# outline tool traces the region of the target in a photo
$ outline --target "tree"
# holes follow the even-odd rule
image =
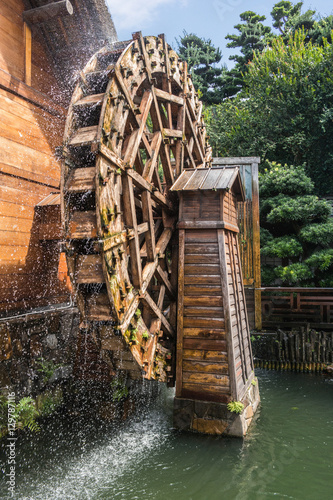
[[[292,2],[283,0],[274,5],[271,14],[273,21],[273,27],[279,30],[280,34],[284,36],[284,40],[288,42],[290,35],[296,32],[298,29],[303,28],[307,31],[313,27],[315,20],[314,21],[315,10],[308,10],[302,15],[301,10],[304,2],[300,2],[293,4]]]
[[[300,29],[286,44],[281,37],[273,40],[272,47],[260,53],[256,52],[252,63],[248,65],[248,71],[244,77],[246,88],[231,102],[225,102],[209,110],[211,115],[208,121],[209,133],[215,147],[214,154],[224,156],[250,156],[255,155],[268,160],[286,164],[304,164],[308,174],[314,181],[317,193],[323,195],[332,193],[333,189],[333,75],[332,70],[333,46],[325,40],[322,46],[313,45],[311,41],[306,43],[306,33]]]
[[[218,104],[225,96],[223,90],[223,79],[226,68],[216,66],[221,62],[222,54],[219,48],[215,48],[210,39],[201,38],[194,34],[184,31],[182,36],[177,42],[179,55],[183,60],[187,61],[189,71],[191,75],[196,90],[201,92],[201,100],[207,104]]]
[[[267,43],[268,38],[271,33],[271,28],[263,25],[262,21],[265,21],[266,17],[265,16],[261,16],[252,11],[247,11],[240,14],[240,18],[243,23],[239,23],[233,27],[240,33],[236,34],[228,34],[225,38],[232,41],[226,44],[228,48],[240,48],[241,55],[232,55],[228,59],[236,61],[236,66],[228,72],[226,83],[229,88],[228,95],[234,95],[243,87],[243,75],[247,70],[247,65],[253,59],[254,51],[262,51]]]
[[[261,253],[263,257],[262,280],[265,285],[270,285],[278,279],[283,285],[313,286],[333,286],[333,251],[331,247],[333,242],[333,223],[330,219],[331,208],[328,202],[319,199],[313,194],[314,186],[303,167],[297,167],[267,162],[264,172],[260,174],[260,206],[262,245]],[[265,265],[265,257],[282,259],[280,266]]]

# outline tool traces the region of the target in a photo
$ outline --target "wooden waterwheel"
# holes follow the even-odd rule
[[[80,333],[92,336],[106,362],[115,369],[129,371],[133,377],[143,375],[147,378],[172,381],[175,338],[176,334],[177,254],[178,244],[175,236],[178,208],[177,194],[170,192],[170,188],[185,167],[207,167],[211,160],[211,151],[206,142],[205,129],[202,118],[202,107],[187,71],[187,66],[166,43],[163,35],[144,37],[136,32],[132,41],[117,43],[102,49],[92,57],[80,75],[69,108],[65,133],[62,168],[62,215],[66,239],[65,247],[69,272],[81,316]]]

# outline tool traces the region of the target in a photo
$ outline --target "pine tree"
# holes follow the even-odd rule
[[[207,104],[217,104],[224,98],[223,87],[224,75],[226,68],[217,65],[221,62],[222,54],[219,48],[215,48],[210,39],[201,38],[194,34],[184,31],[182,36],[177,42],[179,56],[188,63],[188,69],[191,75],[195,87],[201,94],[201,100]]]

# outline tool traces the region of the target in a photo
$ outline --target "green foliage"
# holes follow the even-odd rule
[[[267,210],[269,210],[265,220],[271,224],[287,222],[305,223],[306,221],[321,222],[328,219],[327,218],[331,210],[329,203],[324,200],[319,200],[317,196],[313,195],[308,195],[296,197],[294,198],[281,194],[275,197],[265,200],[262,205],[262,210],[264,214]]]
[[[252,11],[247,11],[240,14],[240,19],[242,22],[233,27],[239,33],[233,34],[229,34],[224,38],[231,40],[227,45],[228,48],[240,48],[240,54],[236,54],[229,57],[230,60],[236,61],[236,66],[228,73],[226,81],[227,89],[227,95],[231,96],[236,94],[243,87],[243,74],[247,71],[249,62],[253,60],[254,51],[262,51],[267,44],[267,40],[271,32],[271,28],[261,23],[266,20],[265,16],[261,16]]]
[[[38,405],[39,414],[41,417],[45,417],[50,415],[53,414],[62,403],[63,400],[61,391],[56,391],[52,393],[46,392],[47,393],[41,395],[40,398],[40,402]],[[38,402],[38,397],[37,400]]]
[[[114,379],[111,383],[111,387],[113,391],[112,398],[114,402],[119,402],[127,397],[129,392],[127,387],[125,386],[126,382],[124,378],[120,377]]]
[[[297,257],[301,255],[303,251],[302,245],[300,243],[295,237],[289,236],[274,238],[261,248],[261,254],[265,256],[272,257],[286,258]]]
[[[273,39],[271,48],[255,54],[244,75],[245,89],[232,100],[227,100],[216,106],[212,106],[206,113],[211,115],[207,123],[213,149],[213,154],[217,156],[260,156],[263,161],[267,160],[290,165],[305,165],[305,171],[314,183],[317,193],[324,194],[333,192],[333,74],[332,70],[333,46],[325,41],[322,46],[307,43],[305,31],[297,31],[287,44],[280,38]],[[268,183],[267,190],[274,184],[273,171],[272,182]],[[306,185],[302,187],[308,192],[310,187]],[[281,179],[286,184],[288,180]]]
[[[184,30],[183,34],[177,42],[178,47],[177,49],[181,59],[187,61],[189,73],[191,74],[194,86],[201,94],[201,99],[205,104],[219,103],[224,96],[221,89],[225,68],[216,66],[220,63],[222,56],[220,49],[214,47],[210,39],[201,38],[192,33],[188,33]]]
[[[149,339],[149,335],[148,331],[146,331],[142,333],[142,338],[143,340],[147,340]]]
[[[273,267],[266,265],[262,264],[261,269],[261,280],[263,285],[268,286],[273,285],[277,277],[275,273],[275,269]]]
[[[43,383],[47,383],[54,373],[56,369],[60,367],[62,365],[60,364],[55,364],[54,361],[50,360],[45,360],[42,358],[38,358],[37,361],[38,366],[37,371],[41,373],[43,376]]]
[[[299,263],[293,263],[285,267],[281,266],[276,267],[274,271],[277,278],[279,278],[284,286],[292,286],[297,284],[300,285],[305,285],[313,276],[313,275],[309,267],[304,263],[297,262]]]
[[[317,268],[320,271],[326,271],[333,267],[333,249],[326,249],[319,251],[315,252],[305,261],[308,266],[313,268]]]
[[[315,21],[314,20],[315,11],[309,10],[302,14],[301,10],[304,2],[299,2],[295,4],[289,1],[281,1],[274,5],[271,14],[273,21],[273,27],[277,28],[282,35],[288,40],[289,35],[295,32],[297,29],[302,28],[309,30],[313,27]]]
[[[322,247],[330,247],[333,243],[333,221],[327,221],[329,222],[315,224],[307,225],[301,229],[300,234],[300,238],[303,242],[317,246],[319,242]]]
[[[227,404],[227,409],[231,412],[238,414],[241,414],[244,409],[244,404],[238,401],[233,401]]]
[[[263,247],[270,243],[273,239],[274,238],[273,236],[268,229],[261,227],[260,230],[260,239],[261,247]]]
[[[304,167],[296,167],[269,163],[260,176],[260,208],[263,239],[261,253],[263,257],[262,276],[262,282],[266,285],[274,285],[277,279],[283,286],[307,286],[312,285],[325,287],[329,276],[323,276],[323,271],[329,269],[331,265],[331,250],[323,250],[333,238],[333,224],[329,219],[331,208],[327,202],[312,194],[313,184],[305,172]],[[265,264],[265,257],[278,258],[282,259],[282,265],[274,267]],[[297,184],[299,180],[299,189]]]
[[[259,173],[260,189],[260,195],[265,198],[275,196],[283,193],[290,196],[297,195],[303,195],[312,193],[314,188],[313,182],[305,172],[303,167],[299,167],[291,165],[286,168],[275,162],[266,162],[263,174]]]

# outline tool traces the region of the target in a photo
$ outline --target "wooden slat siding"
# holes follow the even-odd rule
[[[247,380],[251,380],[253,377],[253,371],[254,367],[253,362],[252,350],[250,338],[250,333],[248,320],[244,289],[242,275],[242,269],[238,258],[234,260],[237,261],[236,265],[238,280],[238,298],[240,306],[241,325],[243,342],[245,354],[245,358],[247,370]],[[238,238],[233,234],[236,255],[240,255],[239,254]]]
[[[315,324],[320,326],[321,323],[325,328],[331,325],[333,318],[333,288],[303,288],[271,287],[265,288],[262,294],[262,304],[263,324],[270,328],[274,324],[278,324],[282,327],[293,322]]]
[[[237,258],[236,257],[238,253],[237,241],[237,237],[235,234],[231,234],[231,238],[234,258],[231,258],[231,262],[234,272],[234,279],[236,294],[236,307],[238,324],[237,325],[237,333],[239,337],[242,362],[242,368],[244,385],[245,387],[246,380],[250,379],[253,368],[252,359],[252,354],[250,344],[250,334],[248,325],[243,286],[241,271],[241,267]]]
[[[228,394],[229,388],[229,380],[225,336],[223,307],[218,248],[216,230],[207,230],[201,231],[189,229],[185,231],[185,249],[183,313],[183,352],[181,397],[200,397],[206,400],[221,400],[220,395]],[[206,381],[211,384],[216,375],[224,377],[219,378],[220,388],[212,391]],[[193,281],[199,280],[199,284],[188,284],[188,280]],[[185,198],[182,213],[184,215],[186,203]],[[215,285],[210,284],[212,277],[215,281]],[[209,248],[209,255],[207,251],[207,240]]]
[[[220,261],[220,273],[221,287],[223,299],[225,328],[228,358],[230,382],[230,390],[232,399],[238,400],[238,394],[235,376],[235,371],[234,364],[235,360],[234,347],[233,343],[231,322],[230,299],[227,274],[228,268],[227,262],[226,247],[227,249],[225,234],[224,230],[219,230],[218,233],[219,253]]]
[[[176,348],[177,352],[176,371],[176,397],[181,397],[182,394],[183,382],[182,364],[183,360],[183,312],[184,282],[184,267],[185,245],[185,231],[180,229],[179,234],[179,256],[178,279],[178,298],[177,321],[177,341]]]

